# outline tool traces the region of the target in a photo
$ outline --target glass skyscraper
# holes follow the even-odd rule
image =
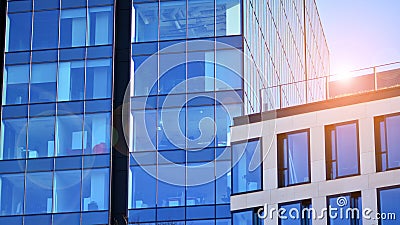
[[[234,117],[261,111],[325,99],[324,79],[315,79],[329,73],[328,51],[314,1],[224,0],[87,0],[3,0],[1,4],[1,62],[2,88],[0,158],[0,224],[26,225],[173,224],[206,224],[231,225],[230,198],[232,192],[231,175],[230,128]],[[265,101],[262,95],[273,96]],[[286,104],[276,105],[277,99]]]

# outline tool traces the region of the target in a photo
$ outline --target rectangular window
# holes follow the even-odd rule
[[[88,60],[86,67],[86,99],[94,99],[109,98],[111,97],[112,83],[112,63],[110,59],[102,59],[98,60]]]
[[[33,40],[32,49],[36,50],[39,49],[47,49],[58,48],[59,19],[59,11],[42,11],[38,12],[34,12],[33,31]]]
[[[51,102],[55,102],[56,98],[56,81],[57,67],[57,63],[44,63],[40,64],[32,64],[32,70],[30,86],[30,103]]]
[[[395,114],[391,115],[387,115],[374,118],[375,122],[375,138],[377,171],[383,171],[400,168],[400,140],[399,136],[400,132],[400,114]]]
[[[55,137],[55,117],[39,117],[37,118],[30,118],[28,128],[28,148],[26,151],[26,157],[28,158],[49,157],[54,156],[55,142],[54,143]]]
[[[158,165],[158,180],[157,203],[157,207],[165,207],[184,206],[185,204],[185,174],[185,166],[178,164],[169,164],[165,165]],[[169,182],[164,182],[163,180],[167,181]]]
[[[97,169],[85,170],[83,171],[82,188],[82,211],[90,211],[107,210],[109,203],[109,171],[108,167],[103,169]]]
[[[155,150],[157,145],[157,138],[156,140],[157,132],[158,128],[162,127],[157,125],[157,114],[156,110],[146,110],[144,111],[132,111],[132,116],[133,132],[132,130],[133,136],[132,151],[138,151]]]
[[[252,191],[261,190],[262,186],[262,172],[261,149],[261,140],[259,139],[236,143],[232,143],[232,162],[233,168],[232,172],[233,182],[233,194],[242,193]]]
[[[241,34],[241,3],[240,5],[241,0],[216,0],[216,36],[222,36],[237,35]]]
[[[1,132],[1,149],[0,147],[1,155],[1,159],[7,159],[26,158],[26,152],[27,148],[26,144],[27,126],[27,118],[22,118],[20,119],[5,119],[2,121]]]
[[[303,200],[303,201],[288,203],[279,204],[278,208],[284,210],[285,212],[281,214],[281,216],[278,221],[278,225],[311,225],[313,216],[311,208],[312,210],[311,200]]]
[[[362,207],[361,192],[355,192],[353,193],[343,194],[339,196],[331,196],[327,197],[327,201],[328,207],[332,208],[331,213],[328,213],[328,225],[362,225],[362,215],[363,211]]]
[[[378,210],[381,215],[381,218],[379,222],[380,225],[397,225],[399,220],[398,218],[400,215],[400,209],[398,206],[398,199],[400,199],[400,187],[398,186],[396,187],[392,187],[388,188],[378,189]]]
[[[84,119],[84,133],[87,133],[86,146],[85,150],[85,154],[102,154],[109,153],[111,144],[110,137],[110,126],[111,122],[110,113],[99,113],[97,114],[85,114]]]
[[[326,153],[326,165],[327,179],[335,179],[359,174],[359,150],[358,127],[358,122],[356,121],[344,123],[331,125],[325,127]]]
[[[61,11],[60,24],[60,47],[63,48],[70,47],[85,46],[86,34],[86,8],[82,8],[78,9],[63,10]]]
[[[81,170],[69,170],[67,171],[56,171],[54,175],[54,212],[73,212],[80,211],[80,200],[81,178]]]
[[[82,155],[84,148],[86,151],[87,145],[88,132],[83,130],[83,119],[82,115],[72,115],[70,116],[58,116],[57,121],[56,146],[56,150],[57,156],[75,155]]]
[[[257,215],[258,209],[248,209],[246,210],[235,212],[232,213],[232,225],[260,225],[264,224],[264,223],[261,218],[260,220]]]
[[[214,163],[188,163],[186,167],[187,173],[187,178],[186,183],[187,181],[186,192],[186,206],[203,205],[210,205],[215,204],[215,188]]]
[[[25,12],[27,13],[8,14],[6,21],[6,39],[5,48],[6,52],[21,51],[30,49],[31,42],[32,16],[32,12]]]
[[[159,19],[158,12],[159,14],[158,7],[158,2],[154,2],[156,3],[151,3],[133,4],[132,13],[132,42],[139,42],[158,41],[158,25]]]
[[[132,59],[133,59],[132,64],[132,68],[134,72],[133,76],[134,78],[134,96],[139,96],[156,95],[158,92],[158,58],[155,54],[151,56],[133,56]]]
[[[214,17],[214,0],[188,0],[188,28],[188,38],[209,37],[214,36],[215,20],[214,22],[215,15]]]
[[[297,184],[306,183],[310,182],[310,165],[309,154],[310,150],[309,145],[309,130],[302,130],[278,135],[278,171],[279,187],[284,187]]]
[[[88,45],[102,45],[111,44],[113,35],[113,14],[112,7],[108,6],[109,7],[101,7],[89,8],[88,31]]]
[[[160,40],[169,40],[182,39],[186,37],[186,1],[179,1],[160,1]]]
[[[151,208],[156,207],[156,192],[157,194],[156,187],[156,165],[150,165],[148,166],[135,166],[131,167],[129,172],[130,182],[130,187],[128,191],[129,197],[128,205],[129,209]]]
[[[38,173],[26,173],[26,181],[25,214],[44,214],[52,212],[53,196],[52,194],[53,190],[52,186],[53,182],[53,172],[42,172]]]
[[[23,213],[24,195],[24,174],[2,174],[0,177],[0,216],[9,215],[19,215]]]
[[[60,62],[58,70],[58,101],[64,101],[83,100],[84,96],[84,75],[85,71],[84,66],[84,61],[72,61],[70,62]]]
[[[5,66],[4,73],[3,96],[3,104],[26,104],[28,101],[28,95],[29,73],[30,75],[29,69],[29,65],[15,65],[11,66]]]

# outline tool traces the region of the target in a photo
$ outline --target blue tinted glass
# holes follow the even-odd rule
[[[30,11],[32,10],[32,0],[18,0],[20,1],[16,1],[8,2],[8,13],[13,12]]]
[[[66,214],[55,214],[53,217],[53,224],[51,225],[66,225],[64,224],[73,225],[80,225],[80,215],[79,213],[71,214],[73,213],[68,213]]]
[[[16,64],[20,64],[29,63],[30,61],[30,52],[15,52],[13,53],[7,53],[6,55],[6,59],[5,61],[6,65]]]
[[[0,208],[3,215],[18,215],[23,213],[24,193],[24,174],[4,174],[0,176],[0,182],[1,180],[0,186],[1,188],[0,193],[1,197],[0,204]]]
[[[98,114],[86,114],[84,120],[85,118],[84,125],[84,133],[87,133],[86,146],[85,150],[85,154],[102,154],[109,153],[111,144],[110,139],[110,123],[111,125],[110,113],[100,113]]]
[[[72,157],[56,157],[55,160],[55,170],[59,170],[74,169],[81,169],[82,165],[82,158],[79,156],[76,156]]]
[[[233,154],[232,162],[235,163],[233,170],[233,193],[238,193],[252,191],[261,189],[261,155],[260,144],[259,140],[255,141],[247,142],[239,144],[234,144],[232,147],[232,156]]]
[[[79,196],[81,185],[81,170],[72,170],[70,171],[56,171],[54,175],[54,198],[56,199],[54,207],[54,212],[69,212],[80,211],[80,194]]]
[[[186,78],[186,65],[185,67],[186,58],[185,54],[167,54],[159,56],[160,60],[159,65],[160,65],[159,72],[159,93],[162,94],[178,93],[182,93],[186,91],[186,85],[184,81]]]
[[[130,165],[151,165],[156,164],[158,152],[152,151],[147,151],[145,152],[137,152],[131,153],[130,161]]]
[[[112,72],[111,59],[102,59],[100,60],[88,60],[86,67],[86,99],[94,99],[107,98],[111,97],[112,81],[112,75],[111,77]]]
[[[160,40],[168,40],[181,39],[186,37],[186,1],[181,1],[173,1],[163,2],[165,1],[160,2]]]
[[[86,6],[86,0],[62,0],[61,3],[61,7],[64,8],[78,7],[82,7]]]
[[[86,168],[87,168],[106,167],[110,165],[110,156],[108,155],[94,155],[90,156],[85,156],[83,160],[83,167]]]
[[[214,140],[215,136],[214,129],[214,120],[215,122],[214,113],[214,106],[188,107],[187,124],[187,128],[188,148],[197,148],[214,147]]]
[[[173,207],[175,208],[170,208],[158,209],[157,212],[157,220],[160,221],[168,221],[168,222],[176,220],[183,220],[185,216],[185,208],[181,207]],[[174,224],[181,225],[185,224],[184,223],[174,222]]]
[[[92,101],[86,101],[85,104],[85,111],[86,113],[97,112],[104,112],[111,111],[111,101],[109,100],[96,100]]]
[[[357,219],[357,215],[358,214],[354,214],[354,219],[349,211],[349,209],[354,208],[358,208],[358,209],[360,213],[362,212],[361,205],[357,205],[356,202],[360,202],[356,198],[352,197],[349,195],[342,195],[344,196],[336,197],[330,197],[328,198],[329,204],[330,207],[338,209],[336,210],[338,211],[333,211],[332,215],[328,215],[330,221],[329,221],[331,225],[339,225],[362,224],[361,219]],[[342,198],[348,203],[343,206],[338,204],[338,203],[343,201]],[[344,212],[342,216],[340,215],[340,211]],[[358,217],[360,218],[362,214],[359,214]]]
[[[348,175],[357,174],[359,170],[358,165],[358,147],[357,126],[354,122],[353,124],[349,124],[336,127],[336,138],[337,146],[338,176],[344,176]]]
[[[3,119],[14,118],[27,117],[28,115],[28,105],[14,105],[12,106],[3,106],[3,110],[2,115]]]
[[[157,94],[158,90],[157,80],[158,80],[158,56],[133,56],[134,78],[134,96],[142,96],[153,95]]]
[[[243,61],[241,52],[238,50],[217,50],[216,53],[216,86],[217,90],[221,90],[240,89],[242,88],[242,61]]]
[[[32,62],[38,62],[36,63],[45,62],[57,61],[58,53],[58,51],[56,50],[42,50],[38,51],[33,51],[32,54]]]
[[[70,48],[68,49],[60,49],[59,54],[59,60],[62,61],[66,61],[84,59],[85,57],[85,48]]]
[[[47,102],[55,102],[56,92],[56,85],[57,63],[44,63],[42,64],[33,64],[32,67],[31,81],[30,94],[30,103]]]
[[[156,181],[155,177],[156,171],[156,166],[135,166],[130,168],[130,173],[131,179],[132,185],[131,183],[132,190],[129,191],[130,196],[129,201],[129,209],[147,208],[151,208],[156,206]]]
[[[97,7],[93,8],[89,8],[89,20],[88,26],[89,24],[88,35],[88,45],[103,45],[112,43],[113,29],[113,18],[112,7]]]
[[[240,212],[234,213],[233,214],[233,225],[253,225],[253,211],[251,210],[247,211]]]
[[[216,217],[219,218],[227,218],[231,217],[230,206],[229,204],[224,204],[226,205],[217,205],[216,208]]]
[[[59,3],[61,2],[57,1],[41,0],[35,0],[34,3],[34,9],[37,10],[50,9],[54,9],[59,8]]]
[[[204,52],[188,52],[188,92],[195,92],[214,91],[214,51],[206,51]]]
[[[28,93],[29,71],[29,65],[18,65],[14,66],[6,66],[4,72],[4,77],[3,98],[3,103],[8,104],[26,104],[28,101]]]
[[[187,221],[186,224],[191,225],[214,225],[215,223],[215,221],[213,220],[197,220],[193,221]]]
[[[156,209],[142,209],[140,210],[130,210],[129,213],[129,223],[137,223],[149,225],[155,225],[155,223],[146,223],[148,222],[155,221],[156,219]]]
[[[218,219],[220,220],[216,220],[216,225],[231,225],[231,219]]]
[[[80,101],[76,101],[72,102],[68,101],[66,102],[59,102],[57,105],[57,114],[59,115],[61,115],[66,114],[64,115],[73,114],[79,114],[83,113],[84,104]]]
[[[205,164],[194,164],[192,163],[187,165],[187,177],[186,198],[186,204],[187,206],[215,204],[215,199],[214,164],[213,162]],[[199,215],[197,215],[198,218],[203,218]],[[194,215],[191,217],[195,217]]]
[[[53,158],[49,158],[45,159],[35,159],[27,160],[27,169],[29,172],[38,171],[49,171],[53,170],[54,161]]]
[[[148,110],[144,111],[133,111],[132,113],[133,119],[133,147],[132,151],[155,150],[156,146],[157,124],[156,120],[157,114],[155,110]]]
[[[209,37],[214,36],[214,28],[215,24],[214,17],[214,0],[188,0],[188,16],[187,14],[188,20],[188,38]]]
[[[32,19],[32,15],[31,11],[26,13],[10,14],[7,15],[6,38],[6,50],[7,52],[23,50],[30,50],[30,35],[26,35],[30,33],[32,24],[31,23]]]
[[[237,117],[241,115],[242,115],[242,105],[240,104],[233,104],[231,105],[217,105],[216,108],[216,121],[219,121],[215,124],[217,125],[216,138],[216,144],[218,147],[223,146],[229,146],[230,144],[230,128],[233,124],[233,118]]]
[[[108,222],[108,212],[89,212],[87,213],[83,213],[82,216],[82,225],[92,225],[103,224],[107,224]]]
[[[83,172],[82,191],[82,208],[84,211],[88,211],[107,210],[109,201],[109,167],[104,169],[98,169],[86,170]]]
[[[59,12],[57,11],[43,11],[34,13],[33,34],[33,42],[32,49],[42,49],[57,48],[58,44],[58,40]]]
[[[23,221],[22,223],[22,217],[17,217],[13,216],[15,217],[0,217],[0,223],[3,224],[9,224],[18,225],[22,225]]]
[[[49,157],[54,155],[55,144],[54,140],[55,134],[55,117],[40,117],[38,118],[30,118],[28,128],[28,149],[26,154],[28,158]]]
[[[158,42],[151,42],[149,43],[136,43],[132,44],[132,54],[133,56],[140,55],[152,55],[152,54],[157,52],[158,50]]]
[[[157,206],[162,207],[185,206],[185,169],[184,165],[172,164],[165,165],[158,165],[158,176],[159,178],[158,183],[157,202]],[[177,215],[171,214],[174,215],[174,219],[179,219]],[[168,183],[161,181],[167,179]]]
[[[24,217],[24,225],[38,225],[36,224],[45,225],[50,225],[52,224],[52,220],[51,215],[39,215],[37,216],[28,216]]]
[[[58,79],[58,101],[82,100],[84,97],[84,61],[73,61],[71,62],[62,62],[59,64]]]
[[[232,191],[231,184],[231,174],[230,170],[231,166],[231,162],[229,161],[217,161],[216,164],[216,203],[218,204],[229,203],[230,201],[230,196]]]
[[[88,136],[87,132],[83,132],[83,119],[81,115],[74,115],[72,116],[60,116],[57,118],[56,141],[56,152],[57,156],[64,155],[82,155],[82,150],[87,148],[87,140]]]
[[[0,149],[1,153],[1,159],[5,159],[26,158],[26,137],[27,121],[26,117],[21,119],[11,119],[3,120],[2,127],[2,148]]]
[[[279,207],[285,210],[285,213],[281,213],[282,217],[282,218],[279,219],[280,224],[283,225],[299,225],[303,224],[301,220],[298,218],[293,218],[298,216],[296,214],[297,212],[301,212],[301,207],[300,203],[293,203],[295,204],[290,204],[280,205]],[[291,212],[291,214],[288,213]]]
[[[379,191],[379,201],[380,203],[379,208],[379,212],[382,213],[386,213],[387,216],[389,212],[390,213],[395,213],[396,219],[392,220],[386,219],[388,220],[385,220],[381,219],[380,221],[381,225],[394,225],[398,224],[398,220],[397,218],[400,214],[400,210],[397,204],[397,199],[399,199],[400,197],[400,188],[394,188],[390,189],[384,190]]]
[[[394,116],[390,117],[386,117],[386,129],[387,135],[386,133],[387,140],[388,162],[388,167],[391,168],[396,168],[400,167],[400,153],[399,149],[400,145],[400,138],[398,138],[398,134],[400,133],[400,116]]]
[[[26,162],[25,160],[13,160],[9,161],[0,161],[0,169],[1,173],[15,173],[22,172],[25,170],[25,166]]]
[[[134,4],[132,10],[133,16],[134,30],[132,30],[132,42],[137,42],[156,41],[158,38],[158,2],[153,3]]]
[[[190,162],[209,162],[214,160],[215,156],[215,149],[213,148],[206,148],[204,149],[198,149],[188,150],[187,153],[187,161]]]
[[[108,58],[112,57],[113,51],[113,50],[112,46],[95,46],[91,47],[87,47],[87,57],[88,59],[101,58]]]
[[[241,9],[240,0],[216,0],[216,36],[223,36],[236,35],[241,34]]]
[[[173,150],[171,151],[165,151],[159,152],[160,154],[158,158],[158,162],[159,164],[172,163],[185,163],[186,152],[183,150]]]
[[[40,173],[27,173],[26,178],[26,195],[25,210],[25,214],[42,214],[51,213],[52,211],[53,198],[52,194],[53,172],[42,172]]]
[[[174,149],[178,149],[178,148],[182,149],[186,147],[185,142],[186,142],[185,129],[185,124],[186,120],[185,109],[175,108],[168,109],[166,108],[158,111],[158,122],[157,126],[158,140],[158,149],[161,150]]]
[[[71,47],[84,46],[86,38],[86,11],[87,10],[84,8],[79,9],[61,10],[60,25],[60,47]]]
[[[92,6],[98,5],[113,4],[113,0],[88,0],[88,3],[89,7]]]

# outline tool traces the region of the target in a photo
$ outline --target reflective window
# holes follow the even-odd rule
[[[86,38],[86,8],[81,8],[77,9],[63,10],[61,11],[60,24],[60,47],[64,48],[65,47],[71,47],[84,46]]]
[[[103,59],[99,60],[87,60],[86,77],[86,99],[90,99],[109,98],[111,97],[112,81],[112,67],[110,59]]]
[[[188,107],[187,124],[187,128],[188,148],[197,148],[214,147],[214,140],[215,136],[214,125],[215,118],[214,117],[214,106],[203,106],[199,107]]]
[[[382,216],[380,221],[379,221],[381,225],[394,225],[398,224],[398,218],[400,214],[400,210],[398,206],[398,202],[397,199],[400,199],[400,187],[395,187],[397,188],[392,188],[382,189],[378,190],[378,203],[379,201],[378,209]],[[383,214],[386,214],[384,220],[383,215]],[[391,216],[388,214],[392,212]],[[392,219],[388,218],[392,216]],[[393,218],[393,214],[394,216],[396,218]]]
[[[185,82],[186,76],[186,55],[181,53],[182,54],[164,54],[160,55],[159,70],[160,74],[159,75],[159,94],[182,93],[186,92],[186,86]]]
[[[184,149],[186,146],[185,126],[186,120],[185,109],[175,108],[163,108],[158,111],[158,122],[157,126],[158,140],[158,150],[179,149]]]
[[[109,168],[99,169],[85,170],[83,171],[82,188],[82,211],[88,211],[107,210],[109,203]]]
[[[156,128],[160,126],[157,125],[157,115],[156,110],[147,110],[143,111],[132,111],[133,135],[133,151],[155,150],[157,144],[156,137],[157,133]]]
[[[261,151],[260,140],[258,139],[235,144],[232,145],[232,161],[234,166],[232,171],[233,181],[233,194],[239,193],[260,190],[262,184],[261,171],[262,167],[261,163]]]
[[[216,133],[216,145],[219,146],[230,146],[230,126],[233,125],[233,118],[237,117],[241,115],[242,115],[242,105],[240,104],[234,104],[230,105],[224,104],[222,105],[217,105],[216,108],[216,119],[217,123],[216,124],[217,128]]]
[[[307,214],[307,209],[311,209],[311,200],[305,200],[300,202],[294,203],[287,203],[279,204],[279,209],[281,209],[285,210],[285,212],[280,214],[282,216],[279,218],[279,224],[282,225],[311,225],[312,221],[313,215]],[[305,213],[303,215],[303,209]]]
[[[29,158],[46,157],[50,157],[54,155],[55,139],[55,117],[40,117],[38,118],[30,118],[28,128],[28,148],[25,155]]]
[[[69,212],[80,211],[80,199],[81,177],[81,170],[70,170],[68,171],[56,171],[54,175],[54,212]]]
[[[26,117],[21,119],[6,119],[2,121],[2,125],[1,127],[2,131],[2,135],[1,140],[2,144],[0,149],[1,153],[1,159],[8,159],[25,158],[26,156],[27,149],[26,145],[27,121]]]
[[[188,13],[187,18],[188,22],[188,37],[190,38],[205,37],[209,37],[214,36],[215,21],[214,20],[214,0],[188,0]]]
[[[154,177],[156,174],[156,166],[135,166],[130,168],[131,187],[129,191],[129,209],[147,208],[151,208],[156,206],[156,178]]]
[[[363,208],[362,210],[361,192],[354,192],[356,193],[344,194],[340,196],[336,196],[328,197],[328,203],[330,208],[334,208],[337,210],[335,211],[332,210],[332,215],[328,215],[329,225],[345,225],[362,224],[362,216]],[[342,202],[348,203],[343,205],[342,206]],[[343,214],[341,216],[340,213],[342,210]],[[351,210],[356,209],[358,210]]]
[[[6,21],[6,44],[5,48],[7,52],[26,50],[30,50],[30,44],[31,36],[30,34],[32,26],[32,12],[25,12],[27,13],[8,14]]]
[[[84,96],[84,61],[72,61],[70,62],[60,62],[59,66],[58,77],[58,101],[83,100]]]
[[[0,216],[9,215],[13,215],[22,214],[23,210],[24,196],[24,174],[4,174],[0,176],[0,194],[1,198],[0,203]]]
[[[89,25],[88,34],[88,45],[103,45],[112,43],[113,29],[113,22],[112,24],[113,16],[112,7],[96,7],[94,8],[89,8],[89,14],[88,27]]]
[[[110,113],[103,113],[101,114],[85,114],[84,131],[87,135],[85,151],[85,154],[102,154],[110,152],[110,126],[111,122]]]
[[[243,84],[242,77],[242,69],[243,57],[240,51],[236,49],[230,50],[216,50],[216,90],[224,90],[241,89]]]
[[[188,164],[186,170],[187,168],[187,177],[186,198],[186,206],[215,204],[215,188],[214,165],[212,162],[206,164],[194,163]]]
[[[44,49],[57,48],[58,46],[59,15],[59,11],[41,11],[34,13],[33,30],[33,40],[32,49],[36,50],[37,49]]]
[[[153,55],[154,56],[133,56],[133,64],[132,66],[134,70],[134,96],[142,96],[153,95],[157,94],[158,90],[158,57]]]
[[[334,179],[347,176],[359,174],[359,158],[358,135],[358,126],[357,122],[348,123],[335,125],[326,126],[325,129],[327,139],[326,140],[326,152],[327,160],[326,164],[327,168],[327,179]]]
[[[157,202],[157,206],[161,207],[184,206],[185,204],[185,186],[182,184],[185,184],[185,169],[184,165],[172,164],[168,165],[159,165],[158,170],[158,175],[159,179],[158,181]],[[161,181],[165,180],[169,182]]]
[[[40,214],[51,213],[52,211],[53,198],[52,196],[53,172],[42,172],[40,173],[27,173],[26,178],[26,191],[25,210],[25,214]]]
[[[281,187],[283,187],[301,183],[310,182],[310,176],[309,169],[310,165],[309,160],[309,131],[299,131],[283,134],[278,135],[278,163],[279,185]]]
[[[137,42],[156,41],[158,38],[158,23],[159,19],[158,14],[158,2],[153,3],[149,3],[135,4],[134,3],[132,11],[133,16],[132,17],[133,21],[132,22],[132,42]]]
[[[29,65],[17,65],[13,66],[5,66],[4,74],[3,95],[3,104],[26,104],[28,101],[28,96],[29,70]]]
[[[236,35],[241,34],[241,9],[240,0],[216,0],[216,36],[223,36]]]
[[[88,132],[83,130],[83,119],[81,115],[74,115],[70,116],[57,116],[56,148],[57,156],[70,155],[81,155],[83,150],[87,148],[87,144]]]
[[[256,220],[257,217],[253,209],[252,209],[244,211],[237,212],[233,212],[232,215],[232,224],[235,225],[262,225],[258,223],[257,224],[258,220]]]
[[[400,132],[400,115],[388,115],[388,116],[375,117],[375,137],[376,149],[377,171],[384,171],[390,169],[400,168],[400,139],[397,137]]]
[[[231,166],[231,162],[229,161],[217,161],[216,164],[216,203],[219,204],[225,204],[230,202],[230,196],[232,191],[231,184],[231,174],[230,170]]]
[[[78,7],[82,7],[86,6],[86,0],[62,0],[61,3],[61,7],[64,8]]]
[[[166,1],[168,2],[162,1],[160,3],[160,40],[165,40],[182,39],[186,37],[186,1],[174,0],[176,1]]]
[[[213,91],[214,89],[214,51],[205,51],[201,52],[189,52],[187,58],[188,56],[188,62],[187,66],[188,72],[188,92],[196,92]]]
[[[41,64],[33,64],[32,69],[30,89],[30,103],[47,102],[54,102],[56,95],[56,85],[57,63],[43,63]]]

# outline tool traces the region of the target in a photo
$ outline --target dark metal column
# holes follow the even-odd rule
[[[114,45],[113,96],[113,130],[114,128],[113,140],[111,172],[111,219],[110,223],[113,225],[126,225],[128,220],[128,180],[129,158],[129,152],[128,145],[124,137],[125,137],[124,130],[123,126],[129,125],[129,116],[124,116],[127,118],[121,118],[125,115],[122,112],[122,105],[127,106],[127,109],[130,109],[130,103],[129,98],[124,103],[124,96],[129,84],[130,79],[131,35],[131,24],[132,0],[115,0],[114,20],[115,28]]]
[[[1,97],[0,99],[2,99],[3,81],[4,65],[5,49],[5,45],[6,25],[6,15],[7,1],[5,0],[1,1],[0,2],[0,91],[1,95],[0,96]],[[0,116],[1,114],[1,109],[0,111]]]

